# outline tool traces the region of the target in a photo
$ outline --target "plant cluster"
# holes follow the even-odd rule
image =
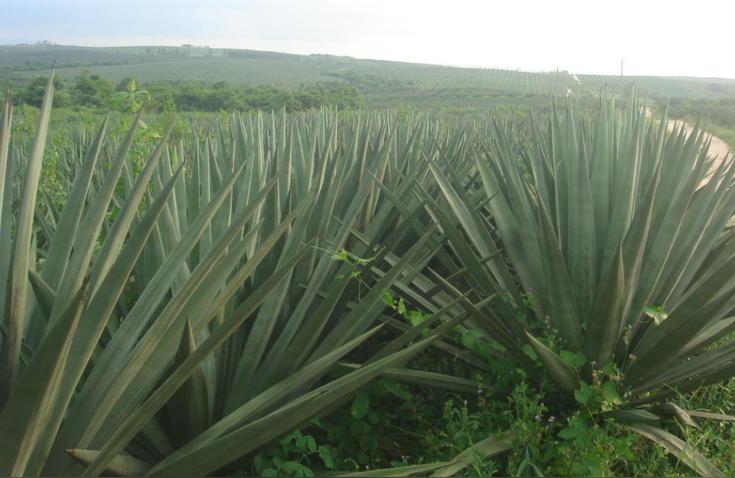
[[[268,476],[413,476],[649,473],[634,457],[658,445],[657,461],[667,473],[685,466],[704,476],[721,475],[730,465],[700,449],[728,431],[713,430],[711,424],[731,420],[732,397],[719,397],[722,409],[702,411],[697,393],[718,393],[735,372],[735,230],[728,226],[735,210],[735,161],[713,161],[703,148],[703,132],[689,136],[646,118],[644,106],[633,95],[623,108],[603,97],[595,114],[578,119],[571,105],[519,123],[513,119],[384,111],[223,114],[182,125],[170,110],[153,122],[142,122],[143,109],[117,124],[107,115],[92,133],[70,129],[66,137],[49,134],[55,80],[53,74],[47,84],[34,130],[21,109],[21,132],[12,129],[13,107],[6,100],[0,125],[0,274],[9,279],[0,292],[2,371],[0,413],[0,473],[15,476],[96,475],[258,474]],[[137,84],[121,83],[120,102],[137,103]]]

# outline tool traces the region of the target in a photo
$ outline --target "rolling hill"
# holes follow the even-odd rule
[[[714,99],[735,96],[735,80],[714,78],[633,76],[624,77],[577,74],[564,71],[548,72],[528,72],[508,70],[457,67],[364,59],[320,54],[302,55],[239,49],[220,49],[198,46],[79,47],[47,44],[0,46],[0,78],[7,84],[21,84],[36,76],[46,75],[53,66],[62,77],[73,78],[86,69],[114,82],[131,75],[142,82],[187,81],[210,83],[225,81],[232,84],[255,85],[269,85],[281,88],[292,88],[324,81],[347,81],[359,87],[372,105],[382,106],[403,103],[419,105],[439,104],[453,106],[477,105],[490,100],[497,102],[505,98],[545,95],[563,96],[576,91],[596,95],[603,87],[616,88],[634,85],[652,98]]]

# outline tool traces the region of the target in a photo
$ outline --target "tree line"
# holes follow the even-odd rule
[[[54,107],[60,108],[77,106],[125,111],[137,111],[140,107],[152,112],[176,110],[213,112],[217,111],[276,110],[299,111],[329,106],[345,109],[355,109],[365,106],[364,96],[356,86],[340,81],[328,81],[307,85],[291,90],[261,85],[234,85],[224,81],[211,84],[189,81],[139,83],[134,77],[127,77],[114,84],[97,74],[84,71],[70,82],[57,75],[54,80],[55,88]],[[32,80],[13,97],[17,102],[40,107],[47,79],[44,76]]]

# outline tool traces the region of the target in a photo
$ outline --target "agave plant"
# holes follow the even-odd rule
[[[123,139],[109,138],[107,117],[90,140],[76,134],[75,154],[58,159],[59,179],[68,192],[60,205],[40,188],[53,91],[50,79],[31,152],[12,146],[10,101],[5,103],[0,134],[0,267],[10,283],[0,293],[3,318],[3,402],[0,414],[0,473],[14,476],[123,474],[134,475],[212,474],[343,402],[380,373],[391,372],[405,379],[456,386],[458,380],[397,368],[429,345],[440,343],[438,336],[467,317],[448,308],[416,327],[394,327],[391,341],[375,340],[384,308],[383,293],[404,283],[432,257],[437,246],[433,231],[416,225],[425,207],[412,193],[413,185],[428,180],[418,156],[444,143],[427,122],[396,125],[390,113],[347,117],[328,111],[289,116],[263,115],[233,116],[227,125],[217,124],[177,142],[170,140],[171,126],[144,162],[134,167],[128,156],[140,123],[140,113]],[[329,380],[327,372],[362,344],[361,362],[339,378]],[[370,260],[338,261],[334,253],[345,249]],[[467,459],[444,464],[456,468]]]
[[[496,296],[485,308],[474,311],[469,324],[500,345],[503,353],[533,368],[534,355],[561,392],[571,398],[583,383],[603,385],[614,407],[607,412],[630,424],[632,429],[678,454],[686,464],[704,475],[719,473],[704,458],[673,435],[650,424],[667,415],[692,423],[692,415],[669,401],[674,395],[728,379],[735,373],[735,354],[730,334],[735,328],[735,255],[735,234],[727,224],[735,211],[734,160],[708,156],[706,135],[698,129],[690,136],[680,127],[668,132],[665,114],[661,121],[646,118],[644,105],[634,98],[623,108],[617,108],[613,99],[603,98],[595,120],[577,122],[571,108],[551,115],[547,129],[531,126],[528,137],[517,139],[498,126],[489,141],[478,138],[474,162],[459,170],[455,163],[440,157],[429,164],[442,198],[434,202],[431,191],[421,192],[458,265],[445,270],[448,261],[434,267],[438,273],[424,277],[437,287],[470,291],[478,299]]]

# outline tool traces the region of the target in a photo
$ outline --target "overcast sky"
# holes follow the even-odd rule
[[[389,59],[463,66],[495,67],[536,71],[563,69],[578,73],[618,74],[623,57],[626,74],[679,75],[735,78],[735,0],[606,0],[249,0],[115,0],[0,0],[0,45],[47,40],[62,44],[99,46],[116,45],[176,45],[187,43],[217,47],[245,48],[300,53],[327,53],[365,58]]]

